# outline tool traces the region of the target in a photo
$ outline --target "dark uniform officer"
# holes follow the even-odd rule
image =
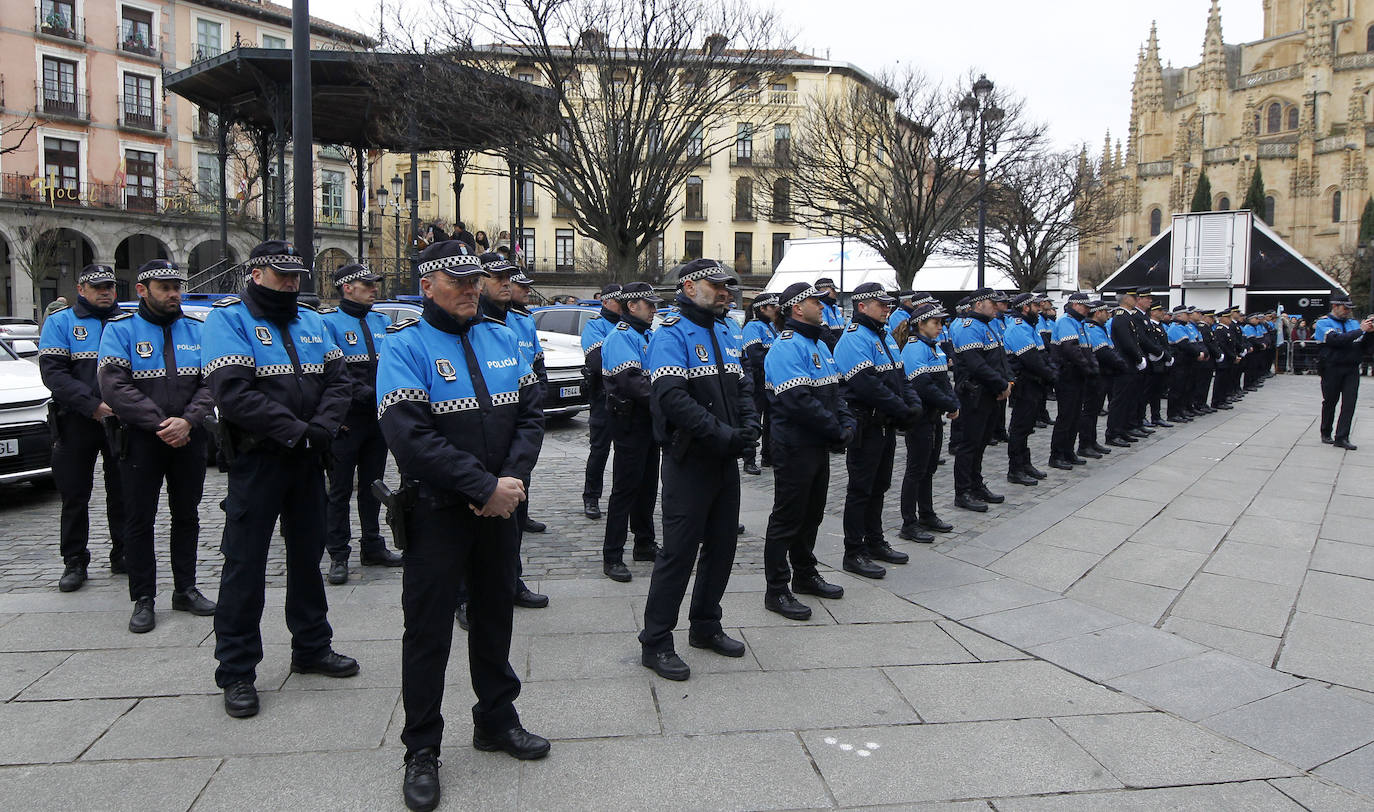
[[[774,322],[778,311],[778,299],[776,293],[764,293],[754,299],[751,305],[753,316],[743,327],[744,350],[743,365],[752,385],[754,404],[762,429],[759,457],[764,467],[772,466],[771,445],[771,415],[764,384],[764,364],[766,356],[776,339],[779,332]],[[760,475],[761,471],[751,453],[745,460],[743,470],[745,474]]]
[[[327,581],[335,585],[348,581],[351,531],[349,504],[353,495],[355,470],[357,475],[357,510],[361,529],[360,561],[363,565],[400,566],[402,557],[388,549],[380,533],[380,505],[371,485],[384,475],[387,447],[376,422],[375,387],[379,350],[391,320],[371,309],[381,277],[363,264],[348,264],[334,271],[333,281],[340,294],[339,307],[320,310],[334,341],[341,351],[351,386],[351,401],[339,433],[331,447],[334,463],[329,472],[327,549],[331,560]]]
[[[838,367],[825,342],[826,327],[822,310],[823,294],[804,283],[797,283],[784,290],[779,299],[784,328],[765,361],[765,380],[775,421],[773,438],[775,461],[774,500],[766,531],[764,561],[767,588],[764,607],[793,620],[809,619],[812,609],[796,599],[793,592],[833,599],[843,597],[843,588],[823,581],[818,571],[814,548],[826,501],[830,470],[829,454],[843,452],[854,437],[855,421],[844,398],[840,396]]]
[[[854,437],[847,450],[848,481],[843,519],[845,551],[843,569],[865,577],[882,577],[886,571],[872,559],[895,564],[907,564],[909,556],[893,549],[884,538],[882,523],[883,498],[891,485],[898,428],[909,429],[924,415],[920,398],[907,382],[900,350],[886,329],[889,310],[896,302],[879,284],[869,282],[856,287],[851,298],[855,314],[833,352],[840,377],[840,392],[856,422]]]
[[[1133,288],[1117,291],[1119,310],[1109,318],[1105,329],[1111,344],[1124,363],[1124,368],[1113,377],[1105,436],[1109,442],[1127,433],[1134,426],[1141,422],[1148,383],[1146,373],[1149,363],[1142,341],[1142,333],[1146,330],[1136,306],[1138,292]]]
[[[646,367],[651,379],[651,407],[655,437],[667,452],[662,462],[662,548],[656,560],[645,608],[644,627],[639,636],[642,664],[668,679],[686,680],[691,670],[675,652],[672,631],[678,623],[679,609],[700,550],[700,558],[689,614],[689,645],[734,657],[744,656],[745,645],[726,636],[721,625],[721,599],[728,583],[736,549],[740,494],[739,460],[761,437],[752,401],[751,387],[741,365],[742,347],[724,321],[734,279],[717,260],[701,259],[687,263],[678,271],[681,290],[675,302],[679,312],[666,318],[650,339]]]
[[[549,381],[542,344],[538,336],[537,324],[529,308],[529,304],[534,280],[522,270],[518,270],[510,277],[511,287],[511,299],[507,310],[505,322],[516,334],[519,345],[529,361],[538,380],[543,395],[547,397]],[[520,504],[520,524],[523,532],[543,533],[547,531],[547,524],[529,517],[529,498]],[[530,483],[526,482],[527,498]],[[517,594],[517,605],[521,601]]]
[[[606,531],[603,544],[603,573],[615,581],[628,582],[633,577],[622,559],[628,531],[634,532],[633,560],[653,561],[657,554],[654,514],[658,491],[659,448],[653,437],[651,406],[651,383],[644,366],[647,361],[651,322],[660,301],[648,282],[631,282],[624,286],[619,296],[623,312],[619,324],[606,338],[601,348],[602,374],[611,421],[614,449],[612,493],[607,506]]]
[[[432,809],[439,802],[438,761],[444,723],[441,710],[460,581],[470,590],[468,655],[472,686],[475,693],[473,745],[480,750],[503,750],[520,759],[542,758],[549,751],[549,741],[524,731],[513,704],[521,684],[509,662],[519,538],[515,512],[542,445],[544,426],[539,382],[511,330],[479,312],[478,280],[488,274],[460,241],[444,241],[428,246],[418,258],[424,306],[422,318],[394,325],[382,351],[377,384],[379,422],[404,482],[415,488],[413,506],[404,513],[407,533],[403,582],[402,697],[406,719],[401,738],[406,748],[405,800],[410,809]]]
[[[39,368],[43,384],[53,393],[48,422],[55,439],[51,462],[54,480],[61,496],[60,549],[65,567],[58,586],[62,592],[75,591],[86,581],[89,562],[89,503],[93,488],[94,466],[98,455],[103,461],[108,526],[111,540],[110,567],[113,573],[124,573],[125,508],[118,462],[101,421],[113,413],[100,394],[97,376],[99,348],[105,324],[121,312],[115,301],[115,274],[108,265],[87,265],[78,277],[76,305],[54,311],[43,323],[39,344]]]
[[[299,278],[308,270],[289,242],[269,241],[255,246],[247,263],[253,273],[241,299],[232,297],[218,301],[206,321],[203,334],[204,373],[218,408],[222,440],[229,462],[225,525],[221,549],[224,559],[215,618],[217,683],[224,691],[225,711],[233,717],[255,716],[259,706],[254,681],[262,653],[260,624],[264,605],[266,563],[278,516],[286,551],[286,622],[292,637],[292,671],[344,677],[358,673],[358,662],[333,652],[324,586],[319,567],[327,536],[324,470],[332,439],[348,410],[351,386],[341,355],[319,313],[297,301]]]
[[[1064,312],[1055,322],[1051,352],[1057,363],[1059,374],[1056,382],[1057,400],[1057,413],[1052,434],[1049,465],[1062,470],[1071,470],[1074,465],[1086,464],[1087,460],[1075,454],[1075,442],[1089,387],[1099,374],[1098,364],[1092,352],[1085,324],[1089,313],[1090,301],[1086,293],[1076,291],[1068,297]]]
[[[1214,317],[1214,310],[1198,310],[1195,315],[1194,327],[1200,335],[1202,345],[1207,358],[1197,366],[1192,394],[1193,408],[1201,413],[1214,413],[1218,410],[1210,406],[1208,394],[1212,386],[1219,360],[1220,350],[1208,319]]]
[[[600,518],[602,514],[598,503],[603,489],[605,468],[613,443],[608,423],[605,395],[599,371],[601,367],[600,354],[602,343],[610,330],[614,329],[620,318],[621,308],[616,298],[622,286],[612,283],[603,287],[600,296],[602,307],[599,313],[591,318],[584,327],[581,336],[581,343],[585,358],[584,373],[589,399],[589,452],[587,460],[583,496],[585,516],[592,519]]]
[[[982,476],[983,456],[990,441],[1001,403],[1010,397],[1013,387],[1004,349],[992,322],[995,316],[995,299],[998,294],[990,288],[981,288],[968,297],[970,309],[964,317],[956,319],[950,331],[955,351],[953,358],[956,387],[961,406],[954,448],[955,506],[978,512],[987,512],[987,503],[1001,503],[1006,498],[989,490]]]
[[[1054,384],[1054,372],[1049,363],[1047,351],[1036,328],[1034,294],[1020,293],[1011,300],[1012,313],[1002,340],[1009,364],[1015,378],[1011,399],[1008,438],[1008,482],[1021,485],[1035,485],[1047,475],[1034,466],[1028,445],[1029,436],[1033,431],[1048,388]]]
[[[1194,368],[1199,361],[1199,355],[1205,352],[1201,344],[1201,337],[1188,320],[1188,306],[1180,305],[1172,309],[1172,321],[1167,331],[1174,364],[1170,369],[1168,401],[1168,420],[1175,422],[1189,422],[1200,414],[1192,409],[1192,391]]]
[[[901,353],[904,371],[922,403],[925,415],[906,431],[907,462],[901,492],[902,538],[923,543],[933,542],[935,538],[929,531],[950,532],[954,527],[940,518],[933,507],[933,476],[937,467],[942,439],[942,414],[956,420],[961,407],[949,377],[948,358],[938,339],[942,331],[941,320],[947,315],[934,301],[915,306],[908,321],[898,329],[898,341],[905,337]]]
[[[206,438],[202,422],[214,405],[201,370],[201,322],[182,316],[179,294],[186,275],[174,263],[159,259],[141,265],[136,278],[140,301],[137,314],[120,314],[109,321],[101,339],[99,379],[102,395],[122,424],[121,475],[126,500],[127,532],[125,551],[130,597],[136,605],[128,627],[135,634],[150,631],[155,627],[156,562],[154,554],[154,523],[164,480],[170,509],[170,558],[173,575],[172,609],[204,616],[213,615],[216,606],[195,588],[200,507],[206,470]]]
[[[1221,356],[1218,366],[1213,392],[1212,407],[1220,409],[1230,409],[1236,397],[1235,376],[1241,350],[1240,334],[1233,320],[1235,309],[1229,308],[1218,311],[1216,324],[1212,329]]]
[[[823,277],[815,281],[814,286],[822,295],[824,326],[828,329],[822,337],[828,347],[833,351],[846,325],[846,321],[842,310],[838,303],[835,283],[832,279]]]
[[[1169,424],[1160,416],[1159,405],[1163,397],[1168,375],[1168,367],[1171,356],[1166,327],[1154,319],[1155,312],[1162,315],[1167,312],[1163,306],[1155,304],[1153,290],[1148,287],[1138,287],[1136,291],[1136,303],[1131,315],[1138,327],[1136,337],[1147,363],[1142,388],[1142,397],[1138,398],[1135,409],[1135,419],[1118,437],[1140,439],[1152,433],[1151,427],[1171,428],[1173,424]]]
[[[1361,322],[1351,318],[1352,301],[1347,297],[1333,297],[1331,313],[1318,320],[1314,328],[1314,339],[1320,347],[1319,369],[1323,397],[1320,428],[1322,442],[1348,450],[1357,449],[1350,441],[1350,434],[1359,385],[1359,365],[1362,358],[1370,355],[1371,343],[1365,336],[1374,330],[1374,315],[1368,316]],[[1338,402],[1340,408],[1338,420],[1336,414]]]

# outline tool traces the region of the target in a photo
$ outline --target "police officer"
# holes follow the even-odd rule
[[[783,328],[765,362],[765,378],[775,421],[773,437],[775,461],[774,500],[765,536],[764,563],[767,586],[764,608],[795,620],[807,620],[812,609],[796,599],[794,592],[832,599],[843,597],[843,587],[825,582],[819,574],[813,548],[823,516],[829,479],[829,454],[843,452],[854,437],[855,421],[844,398],[840,396],[838,368],[824,339],[827,329],[823,312],[823,293],[804,283],[795,283],[784,290],[779,298]]]
[[[1193,411],[1191,402],[1194,365],[1205,359],[1205,353],[1200,344],[1200,335],[1195,336],[1188,318],[1188,306],[1178,305],[1171,310],[1171,322],[1167,331],[1174,362],[1169,380],[1168,407],[1168,420],[1174,422],[1189,422],[1200,413]]]
[[[380,533],[379,515],[380,507],[371,485],[384,475],[387,449],[377,424],[375,384],[379,350],[391,320],[372,309],[382,277],[363,264],[345,265],[333,272],[333,281],[340,298],[339,306],[319,311],[336,345],[341,349],[351,388],[351,399],[344,421],[331,447],[334,463],[330,470],[327,513],[328,533],[326,543],[330,561],[327,579],[330,584],[342,584],[348,581],[351,531],[348,507],[354,492],[355,470],[357,475],[357,510],[361,529],[360,562],[364,565],[401,566],[402,557],[388,549]]]
[[[961,405],[954,450],[955,505],[966,510],[986,513],[988,503],[1001,503],[1006,498],[989,490],[982,476],[983,457],[993,431],[993,423],[1000,411],[1000,404],[1011,396],[1013,386],[1003,347],[992,324],[996,313],[995,299],[998,294],[990,288],[981,288],[968,297],[970,309],[964,317],[955,319],[951,332],[955,353],[953,357],[956,387]]]
[[[140,299],[137,314],[122,314],[109,320],[101,338],[99,378],[102,397],[122,424],[121,475],[126,500],[127,532],[125,551],[130,597],[136,604],[128,626],[132,633],[146,633],[155,627],[156,562],[154,554],[154,526],[162,485],[166,481],[170,513],[170,557],[173,574],[172,609],[204,616],[213,615],[216,607],[195,588],[199,523],[198,511],[206,472],[206,439],[203,421],[214,405],[201,371],[201,322],[183,317],[180,302],[185,273],[173,263],[159,258],[139,267],[135,286]]]
[[[1348,296],[1336,296],[1331,299],[1332,311],[1316,322],[1313,336],[1319,347],[1319,373],[1321,377],[1322,403],[1320,430],[1322,442],[1347,450],[1357,450],[1350,441],[1350,433],[1359,385],[1359,366],[1362,357],[1370,355],[1371,340],[1366,338],[1367,334],[1374,331],[1374,313],[1359,321],[1352,318],[1352,303]],[[1339,420],[1335,415],[1339,403]]]
[[[641,634],[641,663],[666,679],[685,680],[691,675],[689,667],[674,650],[673,633],[694,563],[700,558],[689,614],[689,645],[732,657],[742,657],[746,646],[723,633],[720,603],[729,579],[737,543],[740,490],[739,460],[758,441],[761,433],[753,407],[750,383],[741,366],[742,348],[724,322],[735,278],[716,260],[702,258],[685,264],[679,270],[680,291],[674,303],[679,311],[667,317],[650,339],[646,368],[651,378],[651,408],[655,438],[666,450],[661,469],[663,542],[652,573]]]
[[[1117,291],[1118,310],[1111,315],[1106,324],[1107,338],[1125,365],[1113,378],[1105,437],[1109,442],[1125,434],[1142,419],[1142,407],[1145,401],[1147,382],[1145,375],[1149,362],[1142,344],[1142,333],[1146,328],[1140,319],[1140,312],[1137,308],[1137,289],[1129,288]]]
[[[1214,311],[1209,309],[1199,309],[1191,315],[1194,328],[1198,333],[1206,358],[1197,365],[1192,395],[1194,410],[1206,414],[1214,413],[1218,410],[1209,405],[1208,393],[1212,387],[1220,353],[1210,322],[1214,315]]]
[[[1143,394],[1136,402],[1134,420],[1124,430],[1118,432],[1118,438],[1124,437],[1128,440],[1141,439],[1153,433],[1153,428],[1172,428],[1171,424],[1159,417],[1159,405],[1166,386],[1171,355],[1166,326],[1155,319],[1156,314],[1163,316],[1167,311],[1162,304],[1156,304],[1152,288],[1139,286],[1135,291],[1135,305],[1131,315],[1137,326],[1136,338],[1147,363],[1141,390]]]
[[[754,299],[751,308],[753,317],[744,325],[743,335],[744,345],[744,367],[752,385],[754,404],[762,429],[759,457],[764,467],[770,467],[772,463],[770,443],[771,433],[771,417],[764,384],[764,361],[779,332],[775,324],[779,307],[777,295],[773,293],[764,293]],[[744,459],[743,471],[747,474],[760,475],[761,471],[752,453]]]
[[[548,391],[548,377],[543,348],[538,336],[537,324],[529,307],[532,300],[533,279],[523,270],[518,270],[510,277],[511,287],[511,296],[507,312],[506,323],[516,334],[520,347],[525,353],[539,382],[541,390],[546,398]],[[520,505],[523,532],[540,533],[546,532],[547,524],[529,517],[529,499]]]
[[[906,431],[907,458],[901,493],[901,512],[903,524],[899,537],[923,543],[933,542],[936,538],[930,531],[944,533],[952,531],[954,527],[936,515],[933,503],[933,476],[938,463],[943,431],[941,414],[952,420],[958,418],[960,406],[948,373],[948,358],[939,341],[946,313],[933,301],[915,307],[908,321],[898,326],[896,340],[902,347],[901,358],[908,381],[921,400],[925,415]]]
[[[581,336],[581,343],[585,358],[584,373],[589,399],[589,452],[587,460],[583,495],[584,513],[590,519],[601,518],[599,499],[603,488],[605,467],[610,453],[612,441],[607,419],[605,394],[599,372],[601,368],[600,349],[605,337],[618,323],[622,310],[617,298],[621,285],[612,283],[603,287],[599,295],[602,306],[600,312],[592,317],[584,327]]]
[[[846,321],[842,310],[837,301],[837,289],[833,280],[826,277],[816,280],[814,287],[822,294],[823,314],[823,322],[827,330],[823,338],[828,347],[833,351],[845,327]]]
[[[301,276],[309,271],[290,243],[274,240],[257,244],[247,261],[252,277],[241,297],[222,298],[208,316],[203,331],[204,372],[219,411],[221,438],[230,461],[222,549],[224,560],[215,615],[217,684],[223,690],[226,714],[235,717],[254,716],[260,705],[254,683],[262,652],[260,625],[265,597],[265,572],[270,543],[279,515],[286,554],[286,622],[292,637],[292,671],[347,678],[359,672],[357,660],[333,652],[323,580],[319,568],[327,534],[324,470],[331,443],[349,408],[351,384],[341,354],[320,314],[297,301]]]
[[[1110,449],[1097,442],[1097,428],[1105,398],[1109,392],[1118,391],[1117,378],[1126,374],[1131,367],[1116,350],[1107,327],[1111,306],[1100,300],[1095,300],[1090,303],[1089,319],[1084,324],[1091,351],[1098,365],[1099,377],[1089,380],[1085,402],[1079,422],[1078,456],[1093,459],[1101,459],[1104,455],[1112,453]],[[1127,316],[1124,311],[1111,318]]]
[[[1004,292],[996,291],[994,299],[995,313],[993,318],[989,325],[993,330],[998,342],[1002,342],[1009,322],[1010,296]],[[993,417],[990,438],[990,445],[995,445],[1008,440],[1008,433],[1006,428],[1008,408],[1010,397],[998,404],[996,415]]]
[[[658,548],[655,541],[654,512],[658,490],[659,448],[653,437],[651,408],[651,384],[645,369],[651,324],[658,306],[661,302],[648,282],[632,282],[625,285],[619,294],[622,310],[621,320],[606,338],[601,349],[603,383],[606,393],[615,453],[613,465],[612,490],[607,509],[606,531],[603,546],[603,573],[617,582],[629,582],[633,576],[623,560],[627,531],[632,530],[635,538],[632,554],[634,561],[654,561]]]
[[[833,352],[840,377],[840,393],[855,418],[855,435],[846,452],[848,479],[843,517],[845,550],[843,569],[868,578],[881,578],[886,572],[874,559],[895,564],[907,564],[909,556],[893,549],[883,537],[882,514],[884,497],[891,484],[898,428],[910,430],[924,413],[917,393],[908,385],[901,358],[901,352],[887,330],[889,311],[896,302],[878,283],[868,282],[855,287],[851,299],[855,314]]]
[[[65,567],[58,586],[63,593],[78,590],[87,579],[90,496],[93,490],[94,464],[98,455],[103,461],[108,526],[111,540],[110,567],[113,574],[124,573],[125,507],[118,462],[102,422],[114,414],[100,393],[97,377],[99,348],[105,324],[121,312],[116,302],[114,270],[105,264],[87,265],[78,277],[76,305],[56,310],[43,324],[39,344],[39,370],[44,385],[53,393],[48,420],[55,439],[51,462],[54,480],[61,496],[60,549]]]
[[[1010,367],[1015,377],[1011,400],[1009,428],[1007,480],[1014,484],[1033,486],[1048,475],[1034,467],[1028,445],[1028,438],[1033,431],[1047,388],[1054,384],[1054,372],[1049,364],[1047,351],[1041,343],[1035,319],[1038,310],[1033,293],[1021,293],[1011,299],[1012,314],[1003,337],[1003,343]]]
[[[1057,361],[1059,373],[1056,383],[1057,399],[1057,413],[1052,434],[1049,463],[1051,467],[1063,470],[1072,470],[1073,466],[1086,464],[1086,459],[1075,454],[1075,443],[1089,388],[1099,373],[1097,362],[1093,355],[1085,324],[1090,310],[1090,299],[1085,292],[1075,292],[1068,296],[1063,313],[1055,322],[1051,354]]]
[[[403,797],[409,809],[432,810],[440,800],[438,765],[444,721],[441,711],[460,582],[470,590],[468,660],[474,694],[472,746],[482,751],[503,751],[521,760],[546,756],[550,742],[523,729],[513,703],[520,691],[520,681],[509,663],[519,544],[516,508],[525,497],[524,482],[537,461],[543,438],[542,391],[513,331],[479,312],[479,281],[488,273],[463,242],[452,240],[431,244],[419,255],[423,317],[394,325],[384,346],[377,384],[379,423],[414,502],[404,514],[407,533],[403,579],[402,698],[406,721],[401,736],[406,749]]]

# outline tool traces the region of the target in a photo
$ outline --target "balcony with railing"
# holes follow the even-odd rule
[[[708,208],[706,203],[702,201],[689,201],[684,208],[682,217],[683,221],[703,222],[708,220]]]
[[[64,10],[51,5],[45,15],[41,6],[35,9],[35,32],[43,36],[71,42],[85,44],[85,18],[73,14],[69,14]]]
[[[356,210],[350,210],[338,207],[315,207],[315,224],[318,229],[343,230],[357,231],[358,223],[358,214]]]
[[[202,111],[194,120],[192,126],[192,137],[198,140],[214,141],[218,139],[218,119],[212,114],[208,114]]]
[[[770,106],[790,107],[799,105],[799,91],[794,90],[756,89],[750,91],[743,96],[744,102],[748,104]]]
[[[742,154],[738,149],[731,149],[729,155],[729,166],[733,168],[738,167],[744,167],[767,166],[766,162],[761,160],[761,156],[757,154],[752,150]]]
[[[1240,76],[1237,85],[1238,89],[1247,89],[1302,77],[1302,65],[1290,65],[1257,72]]]
[[[126,23],[118,27],[117,32],[118,48],[121,53],[131,55],[160,63],[162,62],[163,43],[161,37],[156,35],[146,34],[139,30],[131,27]]]
[[[734,207],[732,220],[740,222],[752,222],[757,219],[755,209],[748,203],[742,203],[737,201]]]
[[[36,105],[34,110],[37,114],[47,118],[60,118],[86,122],[90,122],[89,101],[89,91],[78,92],[68,87],[40,84],[35,86]]]
[[[220,48],[206,45],[197,44],[194,48],[191,61],[193,64],[219,56],[224,51]]]
[[[1274,142],[1276,143],[1260,143],[1257,148],[1258,157],[1263,158],[1291,158],[1296,157],[1297,151],[1297,143]]]
[[[120,96],[116,99],[119,113],[118,125],[123,129],[162,135],[166,136],[167,128],[161,106],[153,103],[152,99]]]
[[[1142,178],[1149,177],[1154,177],[1167,176],[1172,174],[1173,166],[1172,160],[1167,160],[1138,164],[1137,175]]]
[[[528,198],[521,201],[520,212],[526,216],[537,216],[537,208],[535,200],[532,198]]]

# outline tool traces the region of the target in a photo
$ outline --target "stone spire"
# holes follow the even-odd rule
[[[1363,128],[1366,122],[1365,92],[1361,80],[1357,78],[1354,82],[1348,104],[1347,117],[1348,127],[1346,132],[1351,133]]]
[[[1157,24],[1152,24],[1143,59],[1138,72],[1137,87],[1140,108],[1142,112],[1162,110],[1164,102],[1164,89],[1157,34]]]
[[[1124,167],[1122,142],[1119,138],[1116,142],[1114,161],[1114,166],[1116,169],[1120,169]]]
[[[1219,0],[1212,0],[1204,42],[1200,87],[1201,91],[1222,90],[1226,88],[1226,58],[1220,18]]]
[[[1306,39],[1305,60],[1312,65],[1330,62],[1332,55],[1332,31],[1331,22],[1334,15],[1332,0],[1311,0],[1305,14]]]

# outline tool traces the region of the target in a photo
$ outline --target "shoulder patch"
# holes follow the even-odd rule
[[[48,316],[56,315],[56,314],[70,309],[71,305],[61,305],[49,313]]]
[[[851,323],[844,329],[848,332],[852,332],[858,329],[858,325],[855,323]]]
[[[419,323],[420,318],[410,317],[388,325],[386,329],[387,333],[395,333],[401,330]]]
[[[317,312],[320,312],[318,307],[309,303],[305,302],[301,302],[297,301],[298,307]]]
[[[670,326],[674,325],[679,322],[681,317],[677,315],[672,315],[665,318],[662,323],[663,326]]]
[[[973,320],[970,318],[963,318],[962,321],[961,326],[966,327],[970,326]]]
[[[337,307],[320,307],[316,309],[318,313],[325,314],[330,313],[337,312]]]
[[[602,319],[602,316],[598,313],[594,313],[589,320],[589,321],[593,321],[595,320]]]
[[[616,329],[619,330],[628,330],[629,326],[627,322],[622,321],[618,323]]]
[[[789,339],[793,337],[794,331],[789,329],[781,332],[778,336],[779,339]]]
[[[107,320],[107,323],[132,318],[134,314],[131,312],[125,311]]]
[[[233,296],[220,299],[213,304],[214,307],[225,307],[237,304],[242,300],[239,297]]]

